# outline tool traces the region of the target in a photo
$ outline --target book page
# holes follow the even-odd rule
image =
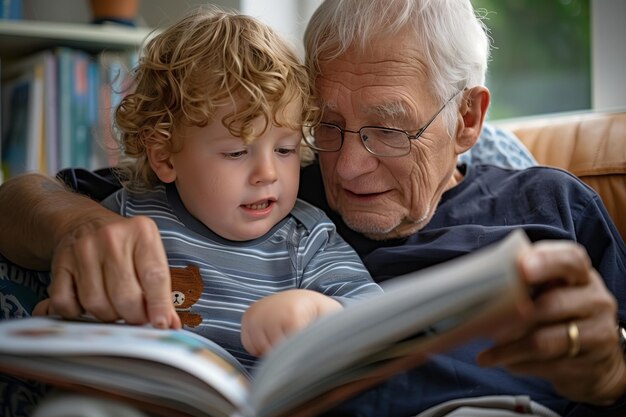
[[[516,256],[529,243],[523,231],[515,231],[503,241],[466,256],[424,270],[391,280],[383,295],[351,305],[341,312],[327,316],[281,343],[263,360],[255,373],[251,401],[259,416],[271,416],[289,414],[299,404],[306,403],[304,415],[313,414],[328,405],[316,398],[336,387],[353,384],[351,388],[333,392],[331,402],[335,403],[404,369],[416,366],[426,359],[427,355],[501,328],[498,323],[520,315],[520,310],[530,307],[527,291],[517,280]]]
[[[135,360],[130,367],[127,358],[80,356],[71,358],[58,355],[52,362],[49,357],[35,356],[9,356],[0,358],[0,369],[28,378],[34,379],[73,391],[77,391],[84,394],[124,401],[152,414],[165,417],[184,416],[209,417],[228,417],[237,411],[236,407],[222,395],[204,382],[181,370],[150,361]]]
[[[21,369],[40,379],[47,376],[49,383],[59,379],[74,383],[97,387],[107,385],[109,390],[117,390],[122,396],[125,392],[132,393],[136,397],[164,396],[171,390],[170,396],[175,399],[175,392],[196,395],[203,401],[208,401],[205,394],[212,388],[224,404],[231,403],[230,409],[245,407],[251,378],[242,366],[225,350],[207,339],[187,331],[161,330],[146,326],[58,320],[50,317],[37,317],[25,319],[11,320],[0,324],[0,369],[17,372]],[[198,404],[201,410],[207,405]]]

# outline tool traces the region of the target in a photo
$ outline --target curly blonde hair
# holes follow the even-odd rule
[[[262,134],[270,124],[299,130],[303,123],[312,123],[320,115],[312,94],[312,88],[305,68],[290,47],[270,28],[256,19],[212,6],[200,8],[155,36],[147,42],[133,74],[133,92],[125,96],[116,110],[115,121],[120,146],[124,157],[118,167],[118,172],[126,186],[138,190],[152,187],[159,181],[150,167],[147,156],[147,148],[154,147],[162,149],[169,153],[177,153],[182,147],[182,141],[175,132],[182,126],[205,126],[213,121],[215,112],[221,106],[238,104],[236,110],[226,115],[220,122],[235,136],[240,137],[247,143]],[[295,119],[287,110],[287,106],[299,102],[301,111]],[[260,117],[264,120],[264,128],[261,132],[253,130],[253,121]],[[302,160],[311,158],[307,146],[300,146]]]

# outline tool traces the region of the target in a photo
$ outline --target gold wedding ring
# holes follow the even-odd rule
[[[580,341],[580,337],[579,328],[574,321],[568,323],[567,333],[569,341],[569,348],[567,353],[567,357],[572,358],[578,355],[580,351],[581,346]]]

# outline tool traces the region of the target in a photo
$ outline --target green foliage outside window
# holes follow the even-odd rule
[[[531,115],[587,109],[591,108],[590,19],[590,0],[471,0],[489,30],[493,46],[487,81],[492,100],[488,116],[490,120]]]

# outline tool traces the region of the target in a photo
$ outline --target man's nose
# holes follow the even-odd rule
[[[339,151],[339,155],[337,160],[336,169],[337,173],[345,180],[350,180],[363,174],[374,170],[378,164],[378,159],[367,150],[363,144],[359,133],[348,132],[344,132],[344,139],[342,147]]]

